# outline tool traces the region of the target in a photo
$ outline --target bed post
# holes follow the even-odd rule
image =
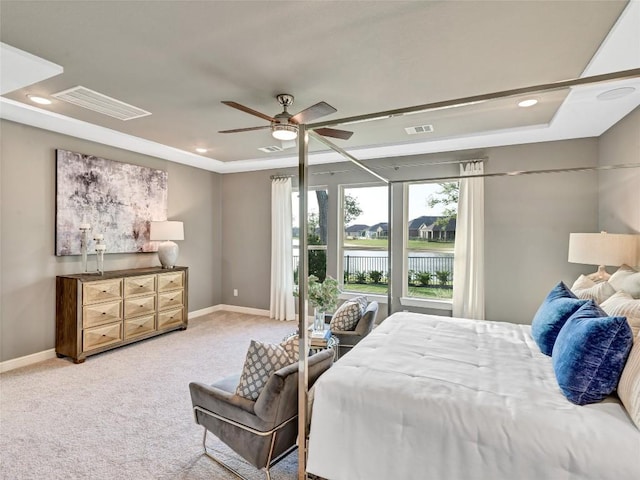
[[[307,344],[307,295],[308,291],[307,274],[308,266],[307,233],[308,221],[307,214],[308,192],[308,136],[305,125],[299,125],[298,129],[299,137],[299,167],[298,174],[299,180],[298,184],[299,190],[299,250],[298,283],[299,354],[298,369],[298,480],[306,480],[307,440],[308,435],[307,428],[308,367]]]

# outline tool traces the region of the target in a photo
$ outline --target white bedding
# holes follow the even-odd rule
[[[497,322],[483,322],[402,312],[393,314],[316,382],[307,471],[330,480],[408,480],[413,479],[458,480],[561,480],[565,479],[640,480],[640,432],[631,421],[620,403],[612,397],[598,404],[576,406],[564,398],[557,385],[550,358],[542,354],[531,337],[529,326]]]

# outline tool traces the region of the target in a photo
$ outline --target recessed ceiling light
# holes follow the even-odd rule
[[[200,147],[195,149],[195,151],[198,153],[206,153],[208,150],[205,148],[202,148]]]
[[[611,100],[623,97],[632,93],[635,91],[635,87],[622,87],[603,92],[597,95],[597,100]]]
[[[52,101],[46,98],[29,94],[26,96],[33,102],[42,105],[48,105],[52,104]]]
[[[520,107],[529,107],[537,104],[538,102],[538,100],[534,99],[529,99],[519,102],[518,105]]]

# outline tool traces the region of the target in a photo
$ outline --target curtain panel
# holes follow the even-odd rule
[[[459,196],[454,257],[453,316],[457,317],[483,320],[485,316],[484,265],[484,178],[464,178],[460,180]],[[470,162],[460,165],[461,176],[481,175],[484,171],[482,162]]]
[[[292,191],[292,185],[291,178],[273,178],[272,183],[271,214],[271,274],[270,297],[270,317],[279,320],[295,320],[295,302],[293,294],[292,234],[292,205],[291,201]]]

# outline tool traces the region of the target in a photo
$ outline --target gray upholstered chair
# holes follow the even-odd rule
[[[375,301],[371,301],[368,305],[363,315],[358,322],[354,330],[352,331],[332,330],[332,335],[338,338],[339,342],[339,355],[340,357],[346,353],[371,332],[373,328],[378,310],[378,303]]]
[[[259,469],[264,469],[267,480],[271,479],[269,469],[296,448],[298,428],[298,363],[297,362],[273,373],[255,401],[236,395],[235,390],[239,382],[240,374],[227,377],[211,385],[195,382],[189,385],[196,423],[204,427],[203,445],[204,454],[241,478],[245,478],[240,473],[211,454],[206,445],[207,432],[211,432],[249,463]],[[330,349],[309,356],[308,362],[309,368],[308,379],[309,389],[321,374],[329,368],[333,362],[333,353]]]

